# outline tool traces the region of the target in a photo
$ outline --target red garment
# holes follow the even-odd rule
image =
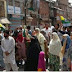
[[[22,43],[18,41],[19,48],[18,49],[18,54],[20,59],[22,59],[26,58],[26,48],[24,40],[23,41]]]
[[[23,59],[26,58],[26,49],[25,40],[22,34],[23,33],[19,34],[18,35],[18,36],[16,40],[17,41],[17,45],[18,51],[17,51],[19,58],[19,59]]]
[[[23,41],[23,37],[22,33],[20,34],[18,34],[18,36],[16,40],[18,43],[18,41],[21,42]]]

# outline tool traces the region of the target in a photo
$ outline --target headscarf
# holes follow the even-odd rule
[[[59,56],[60,50],[61,52],[61,46],[62,48],[61,42],[56,32],[54,32],[52,33],[53,37],[50,42],[49,47],[49,51],[51,54]]]
[[[66,48],[64,49],[68,49],[70,45],[71,41],[70,36],[67,34],[62,35],[65,36],[67,41],[66,42]],[[62,42],[64,42],[66,40],[63,38]]]
[[[19,33],[17,38],[16,41],[22,42],[23,41],[23,37],[22,33]]]
[[[37,37],[33,36],[32,36],[30,45],[27,49],[27,59],[25,63],[25,69],[23,70],[28,71],[37,71],[38,63],[39,54],[41,50],[40,44],[39,43]]]
[[[38,71],[46,71],[45,63],[44,56],[45,54],[42,50],[39,54],[39,58],[38,65]]]

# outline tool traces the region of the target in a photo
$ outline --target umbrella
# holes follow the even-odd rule
[[[0,30],[3,31],[5,30],[5,26],[0,23]]]

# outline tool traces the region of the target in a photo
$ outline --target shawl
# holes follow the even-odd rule
[[[23,37],[22,33],[20,34],[18,34],[18,36],[16,40],[18,43],[18,41],[21,42],[23,41]]]
[[[49,51],[51,54],[59,56],[60,50],[61,52],[61,46],[62,48],[61,42],[56,32],[54,32],[52,33],[53,37],[50,42],[49,47]]]

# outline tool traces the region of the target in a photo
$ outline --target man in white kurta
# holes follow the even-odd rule
[[[42,30],[46,32],[46,36],[48,37],[48,45],[51,39],[52,29],[50,26],[50,24],[46,23],[45,26],[44,30],[43,28]]]
[[[43,35],[43,34],[40,33],[40,30],[41,29],[37,28],[34,30],[36,31],[36,35],[40,44],[42,51],[46,52],[45,51],[45,47],[44,43],[46,39],[45,38]]]
[[[4,37],[2,41],[2,47],[4,48],[2,48],[4,56],[5,67],[7,71],[10,71],[12,69],[14,71],[18,71],[18,68],[15,61],[15,41],[13,37],[9,36],[9,31],[7,29],[4,34]]]

